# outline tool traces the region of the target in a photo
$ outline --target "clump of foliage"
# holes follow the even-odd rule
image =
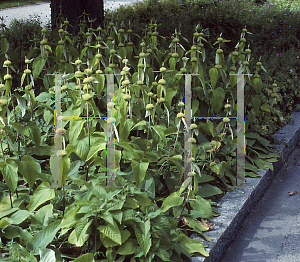
[[[243,27],[233,48],[226,54],[226,46],[234,41],[220,33],[213,44],[209,44],[207,31],[199,23],[191,26],[193,32],[189,40],[178,27],[167,37],[159,33],[159,24],[154,20],[145,25],[141,34],[131,23],[113,21],[111,17],[104,28],[93,29],[89,24],[82,22],[79,34],[72,37],[68,32],[69,24],[62,19],[60,29],[52,33],[43,28],[37,37],[35,45],[20,56],[10,46],[10,32],[4,26],[1,33],[0,78],[0,114],[1,118],[0,131],[0,169],[2,175],[0,185],[0,220],[1,256],[5,259],[37,261],[47,259],[51,261],[179,261],[199,255],[208,256],[205,243],[188,238],[195,232],[205,240],[212,241],[204,233],[212,228],[208,220],[219,214],[216,207],[220,198],[236,184],[236,136],[237,74],[253,74],[245,77],[246,173],[248,177],[258,177],[257,168],[271,168],[277,154],[271,152],[270,143],[260,135],[271,136],[277,128],[289,119],[281,114],[283,106],[279,83],[262,81],[266,70],[262,60],[252,64],[253,50],[247,45],[248,37],[256,34]],[[107,145],[114,133],[114,165],[112,169],[107,168],[111,152]],[[194,74],[191,78],[191,109],[187,104],[185,89],[189,74]],[[55,99],[61,99],[61,115],[54,116]],[[53,75],[61,73],[61,97]],[[207,59],[208,50],[211,46],[215,48],[212,60]],[[222,119],[201,119],[196,117],[217,115]],[[107,90],[112,87],[115,95],[110,99]],[[112,177],[114,185],[108,185]],[[189,120],[187,111],[192,112]],[[59,141],[61,148],[55,148]],[[186,140],[187,131],[190,137]]]

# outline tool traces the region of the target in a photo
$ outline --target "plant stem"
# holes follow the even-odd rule
[[[174,146],[172,153],[173,154],[175,149],[179,134],[180,127],[181,123],[181,118],[179,124],[176,138]]]
[[[146,144],[144,153],[143,157],[144,159],[145,155],[147,149],[147,145],[149,137],[150,127],[150,114],[149,116],[149,125],[148,129],[147,136]]]

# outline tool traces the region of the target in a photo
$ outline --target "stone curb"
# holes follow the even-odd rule
[[[268,168],[265,170],[258,169],[258,174],[262,177],[256,178],[247,178],[245,185],[241,188],[244,190],[236,190],[226,193],[219,203],[218,211],[221,215],[210,220],[214,224],[214,228],[210,231],[204,232],[206,236],[213,238],[214,243],[209,242],[200,237],[196,234],[191,235],[191,239],[196,239],[203,243],[209,245],[206,249],[210,256],[206,258],[202,256],[192,257],[192,262],[216,262],[221,260],[225,252],[236,236],[240,227],[241,227],[245,218],[249,215],[270,186],[273,180],[273,178],[280,170],[300,140],[300,112],[293,112],[292,115],[295,124],[289,124],[281,128],[274,136],[278,139],[284,139],[284,141],[279,145],[274,146],[274,150],[279,156],[278,161],[273,164],[273,172]],[[185,262],[189,260],[184,260]]]

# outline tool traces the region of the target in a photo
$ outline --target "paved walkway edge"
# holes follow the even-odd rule
[[[275,147],[275,151],[279,156],[278,161],[273,164],[273,172],[269,169],[263,170],[259,169],[257,173],[263,177],[257,178],[247,178],[243,190],[236,190],[226,193],[219,203],[218,211],[221,215],[210,220],[214,225],[213,231],[203,232],[209,237],[213,238],[214,243],[208,242],[204,240],[196,234],[191,235],[191,239],[196,239],[209,246],[205,250],[210,254],[207,258],[200,256],[191,258],[193,262],[214,262],[221,261],[223,255],[237,234],[244,220],[249,214],[263,196],[266,191],[271,185],[273,178],[282,167],[291,153],[295,148],[300,139],[300,112],[293,112],[291,116],[294,118],[294,124],[289,124],[281,128],[274,136],[279,139],[285,138],[283,142]]]

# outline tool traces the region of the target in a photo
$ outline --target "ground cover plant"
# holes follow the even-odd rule
[[[10,31],[2,25],[0,65],[1,89],[1,179],[0,214],[1,260],[6,261],[111,261],[181,261],[194,255],[207,256],[205,244],[188,238],[194,231],[210,242],[205,232],[212,229],[209,219],[218,215],[217,202],[236,181],[236,120],[228,117],[236,117],[236,76],[229,73],[253,73],[245,79],[246,142],[246,176],[257,176],[257,168],[271,168],[277,154],[271,153],[270,143],[261,136],[269,136],[289,119],[281,113],[287,111],[290,105],[276,103],[281,100],[295,103],[298,94],[289,86],[279,87],[285,73],[268,75],[262,58],[259,62],[247,45],[248,37],[256,35],[248,29],[242,28],[233,49],[226,53],[227,47],[233,40],[219,33],[210,45],[206,29],[199,24],[192,26],[193,33],[190,40],[176,27],[169,37],[158,33],[159,25],[155,20],[145,24],[142,34],[128,21],[115,21],[108,14],[105,28],[93,29],[89,23],[81,23],[82,31],[76,36],[69,35],[67,21],[62,21],[61,29],[53,33],[45,29],[35,35],[31,47],[17,49],[18,41],[10,36]],[[115,133],[115,185],[120,188],[106,188],[106,148],[107,126]],[[217,115],[225,118],[210,120],[194,119],[190,127],[186,127],[184,116],[185,75],[191,73],[200,74],[192,77],[192,116],[208,116]],[[52,73],[62,73],[62,129],[54,130],[55,79]],[[62,159],[62,176],[58,178],[59,186],[54,189],[55,164],[54,160],[54,134],[60,134],[63,138],[63,149],[58,152]],[[107,80],[105,74],[116,73],[114,80],[115,99],[107,104]],[[193,154],[184,160],[184,128],[191,128],[192,138],[189,142]],[[185,160],[191,163],[188,177],[183,177]],[[291,98],[280,96],[280,88],[291,91]],[[114,117],[106,118],[108,110],[114,110]],[[208,61],[210,47],[214,47],[213,57]],[[293,68],[294,79],[289,82],[296,81],[297,71]],[[262,81],[265,73],[269,82]],[[252,66],[252,55],[256,61]],[[84,21],[88,21],[88,17],[83,16]],[[275,76],[278,84],[274,83]]]

